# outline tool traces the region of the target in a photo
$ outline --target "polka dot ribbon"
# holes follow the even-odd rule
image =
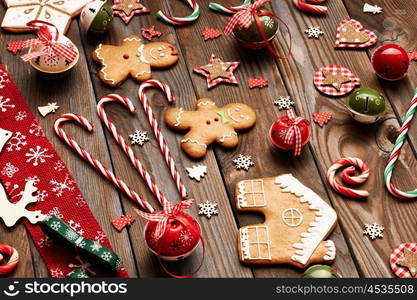
[[[182,0],[185,2],[193,9],[193,12],[189,15],[185,17],[175,17],[169,16],[165,13],[161,11],[161,10],[156,13],[157,18],[169,24],[174,25],[186,25],[191,23],[198,19],[198,16],[199,18],[201,12],[198,4],[196,0]]]

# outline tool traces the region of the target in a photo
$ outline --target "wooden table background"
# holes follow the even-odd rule
[[[221,30],[229,17],[208,10],[208,0],[198,0],[202,10],[200,18],[190,26],[173,27],[156,20],[155,13],[159,8],[178,16],[190,14],[189,8],[180,1],[142,0],[143,4],[151,10],[151,14],[136,16],[127,27],[119,17],[115,18],[109,31],[103,36],[88,36],[82,31],[78,18],[74,20],[67,35],[78,47],[81,53],[80,61],[68,77],[45,80],[29,66],[6,50],[5,42],[34,36],[1,32],[0,58],[33,110],[49,102],[57,102],[60,107],[57,113],[73,112],[83,114],[97,126],[93,135],[74,125],[67,125],[66,130],[148,200],[157,205],[143,181],[99,120],[95,111],[98,99],[111,91],[128,96],[139,106],[137,96],[138,84],[130,79],[114,91],[102,84],[97,75],[98,66],[91,59],[90,54],[99,43],[118,44],[126,36],[133,33],[140,36],[140,28],[155,25],[164,35],[158,40],[171,42],[179,47],[180,59],[177,65],[167,70],[153,72],[154,78],[167,82],[175,93],[177,106],[194,109],[195,100],[204,97],[212,98],[220,105],[238,101],[252,106],[258,114],[257,125],[250,131],[240,135],[240,143],[236,149],[228,151],[219,147],[211,148],[205,158],[197,163],[208,165],[208,175],[199,183],[188,178],[185,168],[196,164],[179,149],[181,135],[170,131],[163,124],[163,130],[190,193],[198,203],[208,200],[218,202],[219,215],[208,219],[197,216],[197,205],[190,211],[200,222],[206,242],[206,255],[204,265],[195,277],[300,277],[302,271],[288,266],[248,267],[239,263],[236,247],[237,227],[262,221],[262,216],[237,212],[234,202],[234,186],[239,180],[273,176],[285,173],[291,173],[329,202],[339,214],[339,224],[331,236],[337,247],[337,256],[334,266],[343,277],[393,277],[388,261],[391,250],[400,243],[415,241],[417,236],[417,202],[400,202],[389,195],[383,185],[383,171],[401,118],[405,113],[413,92],[417,75],[414,62],[406,79],[395,82],[381,81],[372,71],[370,56],[376,46],[367,51],[334,50],[335,31],[340,21],[350,17],[360,21],[368,29],[375,30],[379,39],[378,45],[390,42],[399,43],[408,51],[417,49],[417,10],[414,0],[374,0],[370,3],[383,7],[383,13],[376,15],[362,13],[363,0],[327,0],[329,11],[325,16],[307,15],[296,9],[290,0],[272,0],[272,9],[289,25],[293,39],[293,56],[285,61],[277,60],[265,50],[254,52],[240,48],[232,38],[224,35],[215,40],[204,41],[200,33],[207,25]],[[109,222],[125,213],[135,215],[130,201],[58,139],[53,131],[54,114],[44,119],[36,113],[49,139],[71,171],[94,213],[132,277],[165,277],[156,259],[145,246],[142,233],[145,222],[138,218],[131,228],[118,233]],[[328,64],[342,64],[362,79],[362,87],[370,87],[382,92],[387,99],[388,112],[384,120],[374,125],[363,125],[353,121],[344,105],[346,97],[334,99],[320,94],[313,85],[314,70]],[[313,137],[300,158],[294,159],[291,153],[275,149],[266,138],[271,124],[282,114],[272,102],[280,96],[290,96],[296,103],[297,112],[311,120],[312,112],[327,111],[333,113],[333,120],[322,128],[312,123]],[[136,129],[147,130],[151,141],[143,147],[134,147],[135,151],[171,200],[179,197],[142,109],[132,118],[121,105],[110,105],[106,110],[125,137]],[[335,159],[347,156],[359,157],[370,165],[372,174],[364,187],[372,193],[368,200],[354,200],[343,198],[331,190],[325,179],[327,169]],[[10,231],[0,225],[0,242],[13,245],[20,250],[20,263],[12,277],[47,277],[48,273],[24,226],[20,224]],[[193,73],[192,69],[207,63],[212,53],[218,55],[225,61],[240,61],[241,64],[235,73],[239,81],[239,86],[220,85],[208,91],[204,78]],[[398,163],[394,178],[401,188],[415,188],[417,171],[416,156],[416,137],[417,121],[410,130],[410,145],[406,145]],[[148,94],[159,121],[168,105],[163,95],[157,90],[150,90]],[[373,241],[362,235],[364,224],[376,222],[385,227],[384,238]],[[240,153],[252,156],[256,164],[248,172],[236,170],[231,160]],[[181,273],[191,272],[202,255],[201,250],[184,261],[170,266],[175,271]],[[250,90],[247,86],[247,77],[266,77],[270,87]],[[319,40],[309,39],[303,32],[309,25],[320,26],[325,33]],[[286,49],[285,35],[279,35],[275,43],[282,54]],[[239,5],[240,0],[218,1],[224,4]],[[0,4],[0,16],[5,14],[5,6]]]

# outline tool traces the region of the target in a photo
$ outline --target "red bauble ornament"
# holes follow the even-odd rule
[[[293,121],[289,118],[290,117],[286,115],[281,117],[275,122],[273,124],[270,129],[269,134],[269,138],[273,145],[281,149],[288,150],[295,150],[296,146],[296,140],[295,135],[289,144],[285,143],[285,138],[289,129],[293,125]],[[303,120],[296,125],[299,128],[301,137],[301,146],[307,144],[310,139],[312,134],[309,120],[303,118]]]
[[[409,65],[409,58],[408,54],[401,46],[394,44],[387,44],[378,48],[374,53],[372,57],[372,63],[374,70],[378,76],[386,80],[398,80],[404,78],[407,74],[408,69]]]
[[[145,228],[145,240],[151,251],[165,260],[173,261],[182,259],[190,255],[196,248],[201,238],[200,227],[196,219],[189,215],[183,212],[179,212],[174,216],[169,217],[167,223],[166,230],[162,237],[158,240],[155,239],[155,232],[158,222],[152,221],[148,222]]]

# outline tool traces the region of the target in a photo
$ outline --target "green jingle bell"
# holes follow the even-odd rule
[[[246,28],[248,29],[238,26],[236,26],[233,33],[239,44],[247,48],[252,49],[260,49],[265,47],[265,42],[260,32],[256,21],[254,16],[252,16],[250,28]],[[270,16],[258,16],[259,20],[269,42],[275,37],[279,28],[277,19]],[[258,12],[266,12],[270,13],[270,11],[266,9],[259,9]]]
[[[303,278],[341,278],[341,275],[336,272],[335,270],[330,267],[326,265],[316,265],[309,267],[303,274]]]
[[[374,123],[381,119],[385,114],[387,110],[384,97],[377,91],[373,89],[369,88],[361,88],[356,90],[353,94],[348,100],[346,105],[355,120],[359,122],[369,124]]]
[[[80,16],[81,24],[83,28],[86,32],[101,33],[105,32],[108,28],[109,24],[113,21],[113,11],[110,5],[107,4],[105,0],[95,0],[95,1],[88,3],[83,9]]]

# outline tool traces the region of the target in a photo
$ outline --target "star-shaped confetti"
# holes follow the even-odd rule
[[[134,16],[135,15],[141,14],[149,12],[149,10],[140,3],[140,0],[114,0],[114,4],[112,7],[114,15],[119,15],[126,24],[128,24]]]
[[[204,177],[207,172],[207,166],[203,165],[197,165],[186,169],[189,175],[189,177],[198,181],[200,181],[202,177]]]
[[[212,215],[216,215],[218,214],[217,203],[213,203],[207,200],[207,201],[204,202],[200,204],[198,204],[199,206],[199,215],[203,215],[210,219]]]
[[[141,29],[141,33],[144,38],[150,41],[151,41],[153,37],[160,37],[162,34],[162,32],[155,30],[155,26],[151,26],[153,27],[147,28],[142,27]]]
[[[248,87],[252,89],[253,88],[258,87],[260,88],[269,86],[268,85],[268,80],[263,78],[249,78],[248,81]]]
[[[213,54],[208,64],[194,69],[193,71],[207,78],[207,85],[209,89],[223,82],[233,84],[238,84],[237,80],[233,73],[238,66],[239,66],[240,62],[224,62],[217,56]]]
[[[256,164],[252,161],[252,157],[250,156],[244,156],[243,154],[239,154],[239,156],[233,160],[233,164],[234,163],[237,170],[241,170],[242,169],[246,171],[248,171],[250,167],[254,166]]]
[[[134,133],[134,134],[129,135],[129,137],[131,140],[131,144],[133,145],[138,144],[136,145],[143,146],[147,141],[148,143],[149,139],[147,135],[147,132],[145,131],[136,130]]]
[[[213,28],[207,27],[206,26],[202,32],[202,36],[203,36],[205,41],[207,41],[209,39],[214,39],[219,37],[223,34],[218,30]]]
[[[290,96],[285,97],[281,96],[276,100],[274,101],[274,105],[277,105],[279,109],[279,110],[283,110],[283,109],[287,110],[291,108],[295,103],[292,101]]]
[[[319,127],[323,127],[323,125],[329,122],[332,118],[332,114],[328,112],[316,112],[314,113],[313,114],[313,118],[314,122],[315,122],[321,126]]]
[[[323,75],[325,78],[321,85],[325,85],[323,86],[329,85],[333,86],[335,89],[339,91],[341,88],[342,84],[346,83],[351,81],[351,79],[342,75],[343,74],[339,71],[332,72],[330,71],[322,71]]]
[[[371,223],[373,224],[365,224],[365,229],[363,233],[363,234],[368,236],[373,240],[375,240],[377,238],[383,238],[383,235],[384,227],[381,226],[376,223]]]
[[[309,26],[309,28],[305,30],[305,32],[308,36],[308,38],[313,38],[317,39],[322,35],[325,33],[321,30],[320,26],[315,27],[313,26]]]
[[[408,269],[413,277],[416,277],[417,273],[417,252],[413,252],[413,251],[407,248],[404,248],[404,259],[400,261],[397,262],[397,266],[398,265],[408,268]]]

